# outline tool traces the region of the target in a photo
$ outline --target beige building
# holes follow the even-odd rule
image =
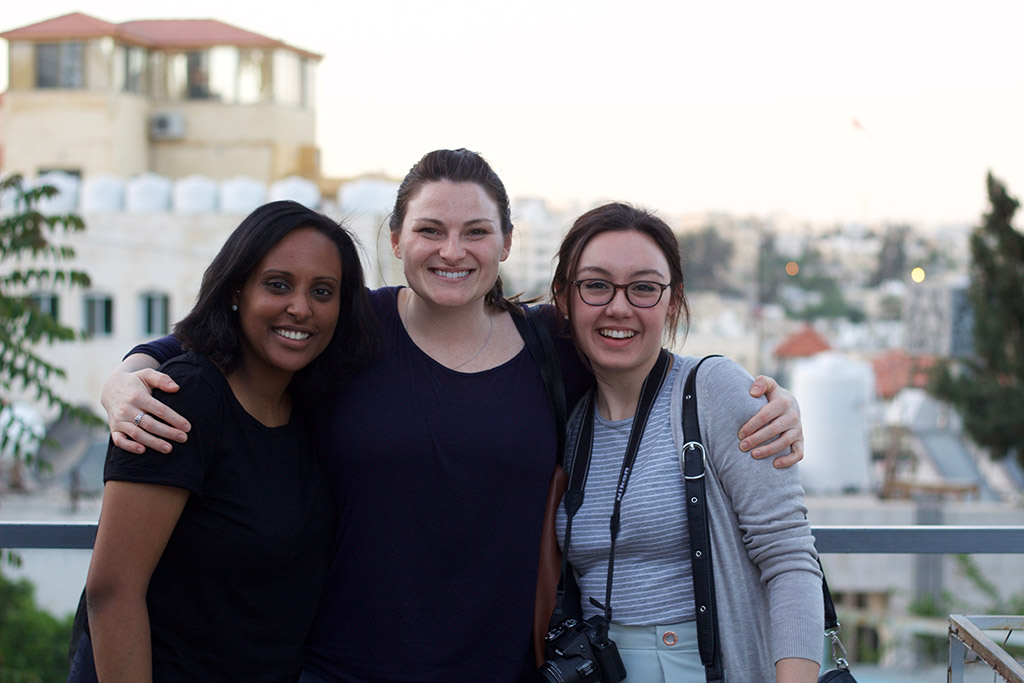
[[[113,24],[79,12],[0,33],[9,43],[9,88],[0,101],[2,170],[32,177],[56,169],[81,177],[105,174],[128,178],[147,171],[175,179],[197,173],[219,180],[244,174],[266,183],[294,174],[315,180],[319,174],[319,156],[314,134],[314,74],[320,55],[214,20],[145,20]]]
[[[45,211],[79,213],[86,220],[86,232],[56,239],[76,249],[75,267],[90,273],[92,284],[87,290],[58,288],[27,292],[62,323],[87,335],[87,340],[39,348],[41,354],[69,372],[57,388],[66,398],[98,408],[99,382],[133,344],[162,335],[191,308],[203,271],[226,237],[251,209],[268,200],[288,198],[318,209],[321,205],[319,162],[315,138],[314,76],[320,55],[214,20],[147,20],[114,24],[78,12],[0,33],[8,47],[9,89],[0,96],[0,176],[21,172],[29,181],[55,184],[62,193],[42,207]],[[10,210],[9,198],[0,197],[0,211]]]

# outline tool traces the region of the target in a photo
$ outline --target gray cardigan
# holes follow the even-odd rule
[[[771,459],[755,460],[738,449],[737,431],[765,401],[748,395],[752,377],[734,361],[715,357],[702,364],[696,383],[700,427],[707,451],[706,494],[711,530],[717,606],[726,680],[730,683],[774,682],[776,660],[796,656],[820,663],[823,650],[823,618],[822,581],[803,501],[803,492],[797,468],[775,469]],[[682,433],[682,394],[686,377],[699,359],[674,355],[673,384],[662,388],[662,396],[670,392],[668,416],[675,454],[681,454],[685,439]],[[658,500],[665,496],[679,495],[678,507],[684,511],[681,468],[669,467],[665,476],[680,477],[662,487],[662,494],[653,489],[644,494]],[[580,402],[569,421],[569,457],[581,422]],[[630,562],[626,544],[620,545],[616,560],[623,573]],[[690,564],[681,551],[679,573],[687,577]],[[559,509],[559,541],[564,532],[564,513]],[[667,430],[648,429],[644,439]],[[603,588],[604,566],[596,567]],[[663,594],[646,599],[680,599]],[[640,494],[626,495],[636,501]]]
[[[735,400],[739,389],[747,400],[752,378],[741,366],[725,358],[712,358],[701,365],[696,381],[700,429],[708,452],[706,468],[706,495],[711,531],[718,618],[727,682],[775,681],[774,663],[781,658],[798,657],[820,662],[823,649],[823,618],[822,579],[803,501],[803,492],[797,468],[775,469],[771,458],[756,460],[737,449],[737,431],[751,414],[748,402]],[[675,361],[684,364],[672,391],[673,435],[678,452],[686,441],[682,432],[682,398],[684,381],[698,358],[675,356]]]

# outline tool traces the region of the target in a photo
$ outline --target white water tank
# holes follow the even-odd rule
[[[100,174],[84,178],[81,185],[80,210],[84,213],[119,213],[124,210],[125,194],[125,182],[120,178],[107,174]]]
[[[266,202],[267,190],[266,186],[263,182],[247,176],[238,176],[222,182],[220,188],[220,209],[222,213],[247,215]]]
[[[0,431],[3,435],[3,447],[0,451],[0,461],[14,462],[16,451],[20,459],[31,458],[37,455],[46,430],[44,422],[38,411],[27,404],[15,402],[4,406],[0,410]]]
[[[346,216],[381,215],[390,213],[394,206],[399,186],[399,182],[376,178],[360,178],[343,184],[339,187],[336,198],[340,209]]]
[[[173,192],[174,212],[178,214],[208,214],[217,212],[218,196],[218,186],[216,181],[205,176],[194,174],[181,179],[175,182]]]
[[[268,201],[285,200],[293,200],[310,209],[316,210],[322,201],[318,186],[312,181],[296,176],[290,176],[273,183],[270,187],[268,195]]]
[[[160,213],[169,212],[171,207],[172,183],[168,178],[152,173],[143,173],[128,181],[126,196],[126,208],[128,212],[137,213]]]
[[[816,494],[864,491],[869,487],[870,450],[869,435],[869,411],[875,395],[873,370],[869,364],[835,352],[825,352],[794,363],[791,390],[799,402],[805,437],[805,457],[799,466],[804,487],[808,493]]]
[[[49,198],[41,199],[38,204],[38,210],[44,214],[66,214],[75,212],[78,208],[78,204],[80,180],[77,176],[60,171],[53,171],[40,175],[36,181],[34,186],[50,185],[56,189],[58,193]]]

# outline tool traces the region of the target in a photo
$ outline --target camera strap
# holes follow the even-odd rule
[[[605,623],[601,638],[607,637],[607,625],[612,621],[611,596],[616,539],[620,528],[621,505],[645,428],[655,401],[667,375],[672,359],[671,353],[662,348],[655,364],[644,381],[629,437],[616,489],[615,500],[610,521],[611,538],[605,600],[603,605],[590,597],[591,603],[604,611]],[[595,388],[588,393],[583,409],[583,419],[579,435],[574,449],[569,485],[564,498],[564,503],[567,519],[563,550],[562,571],[564,584],[573,518],[583,503],[584,489],[590,465],[593,442],[593,426],[595,415]],[[563,597],[561,586],[557,610],[561,613]]]

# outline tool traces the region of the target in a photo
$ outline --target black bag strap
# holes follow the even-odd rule
[[[704,490],[706,452],[702,442],[697,412],[697,401],[695,388],[697,369],[712,355],[702,358],[687,377],[683,394],[683,433],[687,441],[683,446],[684,463],[683,468],[688,506],[687,508],[699,649],[708,683],[723,682],[722,656],[718,630],[708,516]],[[831,639],[833,659],[840,669],[848,670],[846,651],[839,638],[840,626],[838,622],[833,601],[819,557],[817,561],[822,573],[825,635]]]
[[[831,595],[819,557],[818,564],[822,572],[822,587],[824,606],[824,615],[825,635],[831,640],[832,659],[839,668],[845,670],[850,669],[846,658],[847,653],[839,637],[841,627],[838,621],[833,600]]]
[[[543,318],[543,309],[539,307],[529,307],[521,304],[521,314],[514,307],[510,314],[518,331],[539,370],[547,392],[555,420],[557,444],[557,463],[561,465],[564,461],[564,446],[567,417],[566,401],[564,383],[559,361],[547,322]]]
[[[713,356],[708,356],[701,359],[688,375],[683,389],[683,434],[687,440],[683,447],[683,472],[685,483],[690,552],[695,602],[698,643],[701,660],[705,667],[706,679],[709,683],[716,683],[725,680],[719,639],[709,524],[705,494],[705,472],[706,452],[700,431],[697,408],[696,382],[697,372],[702,363]]]

